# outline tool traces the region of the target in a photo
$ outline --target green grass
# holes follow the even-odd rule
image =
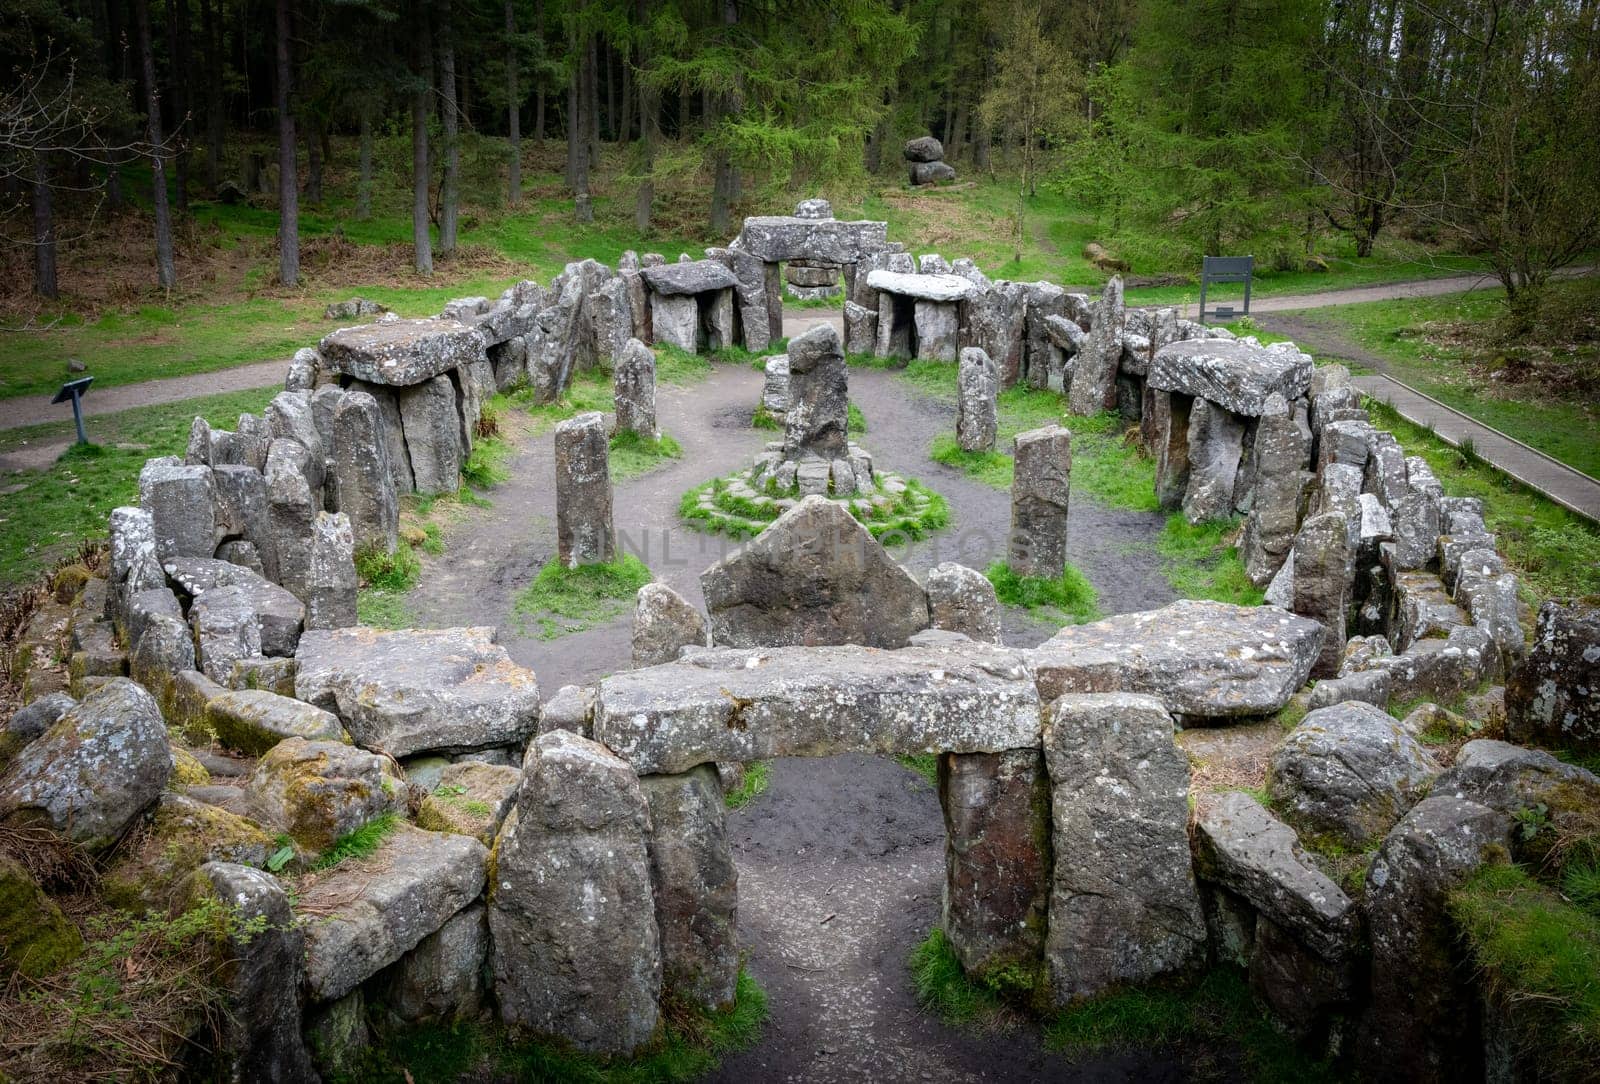
[[[994,586],[997,598],[1001,603],[1060,620],[1067,624],[1084,624],[1101,618],[1096,590],[1085,575],[1074,566],[1067,566],[1059,580],[1020,576],[1004,562],[995,562],[984,573]]]
[[[556,557],[546,563],[529,586],[516,595],[511,616],[525,631],[536,629],[538,638],[546,640],[590,628],[610,620],[627,610],[640,588],[653,579],[650,570],[632,554],[622,554],[610,563],[565,568]]]
[[[1516,866],[1492,865],[1482,868],[1450,898],[1450,912],[1459,924],[1481,981],[1492,999],[1507,1013],[1518,1048],[1555,1079],[1586,1079],[1600,1057],[1600,911],[1578,905],[1535,881],[1526,870]]]
[[[355,565],[357,573],[364,585],[381,590],[393,592],[406,592],[415,585],[421,574],[421,564],[412,547],[401,542],[393,553],[388,553],[379,548],[365,548],[355,553]]]
[[[868,428],[866,420],[863,414],[854,402],[848,402],[847,407],[847,432],[852,435],[858,435],[866,433]]]
[[[784,427],[782,422],[770,411],[763,405],[759,405],[753,413],[751,422],[752,428],[773,431],[782,431]]]
[[[107,517],[114,507],[138,503],[138,474],[149,456],[183,455],[193,417],[199,414],[215,427],[234,429],[240,413],[258,413],[279,389],[265,388],[131,410],[87,420],[94,446],[71,449],[47,470],[25,472],[5,481],[20,488],[0,498],[0,585],[17,585],[47,568],[86,538],[105,535]],[[14,450],[25,444],[72,437],[71,420],[0,432],[0,451]]]
[[[383,589],[363,588],[358,591],[357,602],[357,617],[361,625],[379,628],[394,629],[411,628],[417,625],[416,617],[406,598],[406,593]]]
[[[780,510],[728,492],[728,479],[717,478],[691,488],[680,499],[679,516],[698,530],[744,538],[756,536],[781,515]],[[945,498],[913,479],[906,479],[906,490],[889,507],[860,514],[852,513],[873,537],[888,545],[921,539],[949,524],[949,510]],[[709,492],[718,498],[715,511],[700,506],[700,496]]]
[[[929,450],[929,457],[936,462],[958,469],[978,481],[997,489],[1008,490],[1012,482],[1014,465],[1012,456],[998,451],[968,451],[961,449],[955,434],[941,433],[934,437]]]
[[[942,929],[936,928],[913,951],[908,961],[918,1002],[926,1010],[931,1012],[947,1025],[958,1027],[992,1023],[1005,1008],[997,992],[968,979]]]
[[[610,471],[613,482],[620,482],[650,472],[668,461],[680,458],[683,450],[675,438],[665,434],[654,440],[630,431],[616,433],[610,440]]]
[[[488,437],[475,440],[471,451],[461,468],[462,480],[476,489],[488,489],[508,479],[510,474],[507,464],[512,452],[511,446],[499,437]]]
[[[1317,314],[1345,331],[1354,341],[1384,358],[1390,372],[1401,381],[1593,477],[1600,477],[1600,413],[1588,395],[1545,388],[1536,381],[1519,382],[1494,378],[1511,370],[1511,361],[1537,346],[1499,342],[1496,325],[1506,310],[1501,291],[1480,292],[1343,306]],[[1548,352],[1543,364],[1554,370],[1595,370],[1600,364],[1600,348],[1568,341]],[[1600,305],[1600,290],[1592,280],[1552,284],[1551,293],[1571,296],[1589,306]]]
[[[1258,606],[1264,601],[1264,591],[1255,587],[1247,577],[1234,542],[1239,529],[1239,520],[1208,521],[1197,526],[1189,524],[1181,511],[1169,517],[1156,543],[1157,553],[1162,558],[1163,571],[1176,592],[1183,598],[1212,600],[1244,606]]]
[[[1497,535],[1497,547],[1536,593],[1544,597],[1600,595],[1600,563],[1593,558],[1600,552],[1600,529],[1482,463],[1473,462],[1432,433],[1403,420],[1389,405],[1368,399],[1363,402],[1372,413],[1374,423],[1394,434],[1408,455],[1422,455],[1438,477],[1446,493],[1455,496],[1476,496],[1484,499],[1486,525]]]
[[[394,833],[402,822],[401,818],[390,812],[338,838],[332,847],[319,857],[313,868],[319,870],[330,869],[347,860],[357,860],[369,857],[375,853],[384,840]]]
[[[345,1080],[367,1084],[446,1084],[471,1080],[545,1081],[566,1084],[685,1084],[711,1073],[726,1055],[747,1048],[759,1038],[768,1015],[766,994],[746,972],[740,971],[733,1006],[724,1013],[708,1014],[691,1007],[678,1006],[663,1015],[667,1021],[660,1039],[632,1059],[610,1059],[578,1053],[554,1043],[515,1039],[501,1030],[475,1023],[431,1024],[383,1031],[356,1071]]]
[[[739,809],[761,794],[765,792],[769,784],[770,762],[757,760],[746,764],[744,777],[739,787],[725,794],[725,803],[728,809]]]
[[[923,754],[901,755],[895,758],[898,763],[920,777],[930,786],[937,787],[938,761],[938,754]]]

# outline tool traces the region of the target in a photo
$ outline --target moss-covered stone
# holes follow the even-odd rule
[[[51,581],[52,594],[59,603],[71,604],[92,577],[91,569],[81,563],[76,562],[61,567],[55,573]]]
[[[274,847],[273,838],[259,826],[226,810],[171,792],[163,796],[144,828],[121,849],[102,877],[102,894],[112,905],[133,911],[171,906],[191,873],[208,861],[224,861],[263,869]]]
[[[226,692],[225,688],[199,671],[187,670],[176,675],[162,702],[162,708],[168,724],[179,731],[187,742],[197,745],[207,744],[217,739],[207,715],[206,706],[212,698]]]
[[[207,702],[205,712],[207,727],[222,745],[250,755],[262,755],[286,738],[299,737],[314,741],[345,741],[345,735],[338,718],[331,713],[304,702],[263,690],[238,690],[219,693]]]
[[[190,786],[202,786],[211,783],[211,774],[200,761],[185,747],[173,743],[172,748],[174,763],[174,769],[168,784],[169,788],[176,790]]]
[[[40,977],[60,969],[78,956],[83,948],[81,934],[56,904],[44,893],[20,864],[0,853],[0,979],[18,971],[27,977]]]
[[[521,776],[520,769],[474,762],[452,764],[442,774],[439,782],[423,801],[417,815],[418,826],[431,830],[473,836],[488,845],[493,843],[513,799]]]
[[[329,849],[342,837],[386,815],[406,812],[406,788],[391,759],[340,743],[289,738],[273,747],[259,762],[247,788],[248,796],[269,823],[284,831],[309,850],[320,853]]]

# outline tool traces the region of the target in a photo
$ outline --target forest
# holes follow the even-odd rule
[[[458,248],[467,175],[487,177],[490,209],[516,209],[527,196],[529,163],[559,147],[562,191],[576,224],[592,220],[594,175],[608,160],[638,236],[651,237],[665,205],[707,240],[731,236],[738,209],[902,173],[901,142],[932,133],[963,176],[1005,177],[1020,202],[1053,191],[1090,210],[1118,259],[1144,271],[1194,263],[1199,254],[1250,251],[1269,268],[1317,269],[1321,240],[1335,234],[1365,257],[1392,232],[1485,259],[1518,312],[1561,267],[1580,261],[1600,234],[1600,6],[1589,0],[847,0],[802,5],[769,0],[7,0],[0,42],[7,74],[0,96],[0,170],[8,247],[28,253],[35,295],[58,295],[58,252],[133,203],[147,216],[152,284],[175,284],[173,230],[199,203],[248,204],[276,215],[276,282],[291,287],[300,279],[300,216],[323,206],[329,169],[354,171],[353,220],[409,211],[414,269],[423,275]]]

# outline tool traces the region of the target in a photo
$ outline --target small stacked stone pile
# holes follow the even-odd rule
[[[941,142],[930,135],[909,140],[904,147],[903,154],[909,165],[910,182],[914,187],[952,181],[957,177],[953,167],[943,161],[943,148]]]
[[[823,300],[838,296],[840,292],[839,282],[840,268],[837,264],[821,260],[795,259],[784,265],[785,290],[788,295],[800,300]],[[794,217],[810,221],[833,220],[831,204],[828,200],[816,198],[803,201],[796,206]]]

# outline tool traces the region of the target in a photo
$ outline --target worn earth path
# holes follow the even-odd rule
[[[938,921],[945,832],[935,791],[922,777],[891,759],[852,755],[816,760],[779,760],[771,766],[768,790],[729,818],[740,877],[740,931],[749,970],[768,993],[771,1017],[757,1045],[729,1059],[712,1079],[793,1081],[1178,1080],[1184,1075],[1171,1055],[1121,1055],[1075,1062],[1045,1051],[1030,1029],[1005,1033],[953,1030],[918,1008],[906,959]],[[446,555],[427,561],[422,584],[407,598],[427,625],[494,624],[514,658],[535,670],[547,695],[561,684],[592,681],[629,665],[631,620],[627,610],[597,628],[547,641],[513,611],[513,597],[554,552],[553,440],[546,430],[523,444],[506,483],[494,488],[492,509],[475,510],[446,533]],[[748,366],[720,366],[693,386],[661,388],[658,405],[661,427],[684,445],[683,459],[615,487],[616,526],[661,578],[699,605],[698,573],[732,544],[685,527],[675,513],[684,489],[744,466],[773,433],[749,427],[763,378]],[[1009,521],[1008,496],[926,458],[931,438],[954,427],[954,405],[921,395],[886,371],[851,370],[850,391],[869,427],[858,439],[884,468],[921,479],[947,497],[952,527],[898,555],[915,572],[950,558],[981,569],[1002,553]],[[1096,585],[1106,612],[1157,607],[1174,597],[1149,546],[1163,517],[1111,510],[1073,499],[1070,556]],[[1035,644],[1055,630],[1022,614],[1008,614],[1003,635],[1012,644]]]

